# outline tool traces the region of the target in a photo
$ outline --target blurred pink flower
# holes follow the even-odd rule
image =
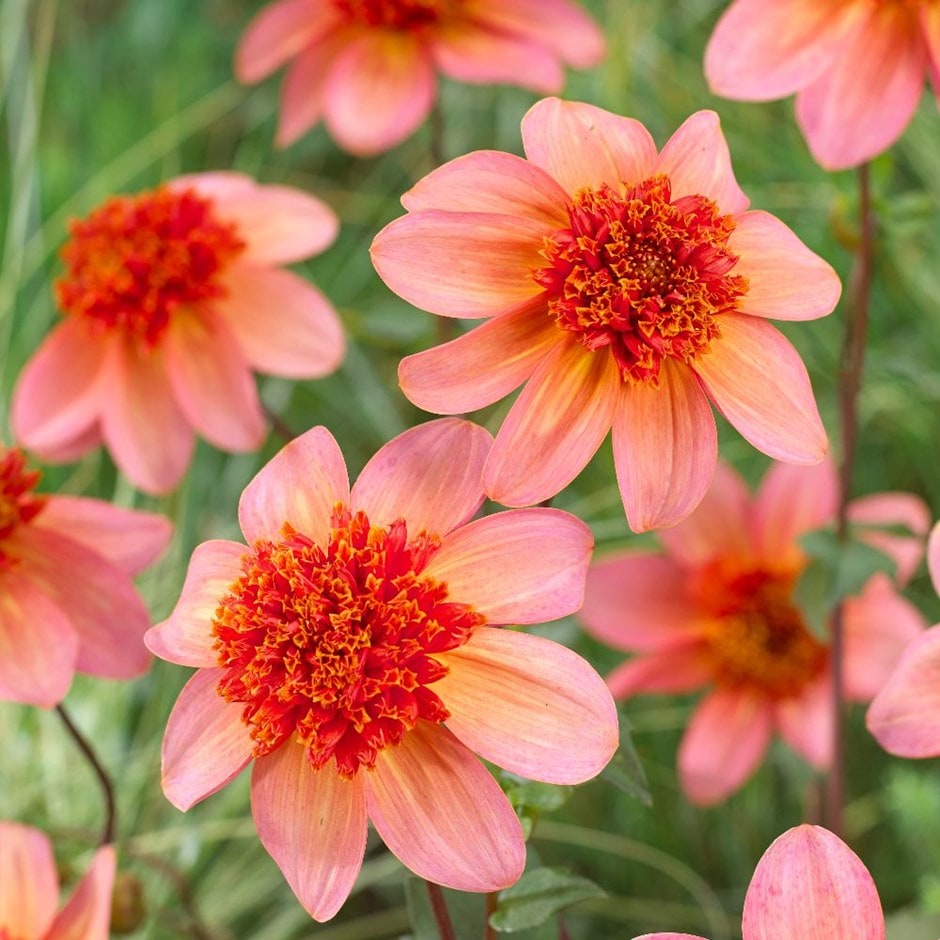
[[[615,670],[606,681],[616,697],[624,698],[640,693],[683,693],[706,685],[711,689],[695,711],[681,743],[678,758],[680,785],[690,801],[702,805],[718,804],[742,786],[759,765],[775,732],[812,765],[823,769],[832,762],[832,697],[828,645],[810,631],[793,589],[808,560],[798,541],[803,535],[835,521],[837,491],[836,473],[828,460],[812,468],[773,464],[753,499],[738,474],[721,462],[711,488],[698,509],[680,525],[658,533],[666,554],[624,550],[592,565],[580,617],[590,633],[612,646],[639,654]],[[844,693],[849,700],[867,702],[880,690],[907,643],[919,635],[925,622],[884,573],[877,573],[845,604]],[[900,579],[909,575],[919,559],[929,520],[926,506],[909,494],[883,493],[853,503],[850,516],[858,526],[894,524],[910,527],[912,536],[859,530],[857,536],[881,548],[895,560]]]
[[[88,871],[79,883],[67,904],[56,914],[59,903],[58,875],[50,841],[41,831],[19,823],[0,821],[0,936],[6,940],[108,940],[116,861],[113,847],[107,844],[96,851]]]
[[[618,481],[628,521],[635,531],[674,524],[694,510],[709,485],[717,456],[716,427],[709,399],[754,446],[779,459],[810,464],[820,461],[828,446],[804,365],[795,349],[767,319],[804,320],[829,314],[841,294],[836,273],[771,214],[747,210],[748,201],[735,181],[717,115],[702,111],[688,118],[659,153],[643,125],[585,104],[546,99],[533,106],[521,123],[526,159],[494,151],[475,152],[444,165],[420,181],[401,199],[410,213],[379,232],[372,249],[376,270],[394,292],[421,308],[446,317],[492,318],[459,339],[402,360],[398,376],[405,395],[425,410],[453,414],[480,409],[527,383],[505,418],[484,471],[487,496],[511,507],[542,502],[564,488],[590,460],[611,428]]]
[[[884,917],[876,886],[866,867],[854,852],[833,833],[821,827],[804,824],[786,831],[770,845],[758,863],[745,897],[742,928],[743,940],[883,940],[886,934]],[[696,935],[673,933],[653,933],[634,938],[638,940],[706,940]]]
[[[735,0],[718,22],[705,53],[705,72],[712,91],[727,98],[760,101],[782,98],[796,93],[796,117],[815,159],[826,169],[835,170],[855,166],[876,156],[896,142],[916,111],[927,74],[940,97],[940,4],[932,0]]]
[[[315,378],[337,369],[344,352],[344,336],[336,314],[326,297],[300,277],[277,267],[323,251],[335,238],[338,224],[332,211],[319,200],[300,191],[277,185],[259,185],[243,174],[220,172],[182,177],[153,191],[109,200],[86,219],[72,223],[71,238],[62,251],[68,273],[57,285],[58,302],[65,316],[22,371],[12,400],[12,425],[18,441],[49,462],[71,461],[104,442],[120,469],[141,489],[160,494],[177,485],[192,458],[195,430],[215,446],[234,452],[260,448],[267,430],[251,369],[292,378]]]
[[[485,430],[465,421],[444,419],[413,428],[388,443],[369,461],[351,490],[338,444],[325,428],[315,428],[288,444],[250,483],[239,502],[239,520],[248,546],[221,540],[202,543],[194,553],[180,599],[170,618],[147,633],[150,649],[167,660],[198,668],[170,715],[163,747],[163,788],[170,802],[184,810],[224,786],[253,759],[252,811],[261,840],[310,914],[319,921],[333,917],[349,894],[362,862],[369,819],[399,860],[425,879],[462,890],[493,891],[513,883],[523,871],[525,848],[519,821],[497,783],[473,754],[534,780],[573,784],[593,777],[606,765],[618,743],[614,703],[603,681],[585,661],[558,643],[494,625],[535,623],[564,616],[580,607],[593,540],[585,524],[565,512],[542,508],[499,513],[470,521],[483,502],[480,474],[492,440]]]
[[[240,81],[254,84],[293,59],[285,80],[277,137],[279,147],[291,144],[322,119],[339,146],[357,155],[372,155],[391,148],[410,136],[427,117],[436,94],[436,72],[461,82],[514,84],[540,93],[558,93],[564,84],[562,63],[583,69],[598,64],[604,52],[603,36],[595,24],[573,0],[277,0],[261,10],[248,27],[236,52],[235,67]]]
[[[51,708],[65,697],[76,671],[109,678],[128,679],[146,671],[151,661],[142,639],[150,623],[149,612],[133,586],[132,577],[156,559],[168,544],[173,527],[163,516],[118,507],[96,499],[33,492],[41,474],[27,469],[20,451],[0,447],[0,627],[0,699]]]

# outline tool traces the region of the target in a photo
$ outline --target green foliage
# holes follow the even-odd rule
[[[513,933],[542,925],[555,915],[580,901],[606,896],[604,890],[588,879],[571,873],[563,869],[542,867],[526,873],[516,884],[500,892],[497,910],[489,918],[490,926],[502,933]]]

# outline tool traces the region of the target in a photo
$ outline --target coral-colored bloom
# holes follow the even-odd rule
[[[522,122],[526,159],[499,152],[476,152],[448,163],[421,180],[402,200],[410,213],[379,232],[372,249],[375,267],[391,289],[417,306],[443,316],[492,319],[451,343],[403,359],[398,376],[405,394],[423,409],[448,414],[481,409],[527,383],[501,427],[485,471],[484,486],[491,499],[512,506],[542,502],[565,487],[591,458],[611,428],[617,477],[628,520],[636,531],[677,523],[695,508],[709,485],[717,457],[717,434],[709,399],[752,444],[777,459],[810,464],[820,461],[828,446],[805,368],[795,349],[766,319],[804,320],[832,311],[841,289],[835,272],[771,214],[747,210],[748,201],[736,184],[716,114],[701,111],[684,122],[659,154],[643,125],[587,105],[547,99],[533,106]]]
[[[543,93],[560,92],[564,81],[562,63],[583,69],[597,64],[603,54],[603,37],[594,22],[571,0],[275,0],[251,21],[236,53],[235,70],[241,82],[256,83],[293,59],[285,80],[277,137],[278,146],[288,146],[322,119],[337,143],[349,152],[365,156],[387,150],[411,135],[428,115],[436,94],[436,72],[465,83],[508,83]]]
[[[161,555],[171,537],[172,525],[163,516],[121,508],[96,499],[35,493],[40,473],[28,470],[19,450],[0,448],[0,637],[0,698],[49,708],[66,696],[75,671],[111,678],[129,679],[146,671],[151,660],[141,638],[151,622],[146,607],[134,587],[131,578]]]
[[[760,101],[782,98],[796,93],[796,117],[814,157],[824,167],[833,171],[857,165],[878,155],[896,141],[914,115],[928,74],[940,100],[940,3],[935,0],[735,0],[720,19],[705,52],[705,72],[713,92],[729,98]]]
[[[614,554],[591,567],[581,618],[591,633],[617,648],[639,653],[608,676],[608,685],[620,699],[639,693],[677,693],[710,686],[684,734],[678,757],[680,783],[689,800],[702,805],[717,804],[743,785],[760,763],[775,731],[813,766],[826,767],[832,759],[832,696],[828,646],[810,630],[793,590],[808,560],[798,541],[802,535],[835,521],[837,482],[830,461],[811,468],[775,463],[752,500],[738,474],[720,462],[712,487],[698,509],[684,522],[659,534],[667,553],[630,551]],[[845,600],[844,693],[852,701],[870,701],[882,686],[905,646],[924,628],[923,617],[899,594],[886,573],[872,575],[859,594]],[[896,561],[899,579],[908,576],[919,559],[928,523],[927,509],[915,496],[884,492],[851,504],[851,519],[860,526],[859,537],[880,548]],[[892,524],[911,527],[912,535],[865,530],[864,526]]]
[[[0,821],[0,938],[7,940],[106,940],[110,935],[111,900],[116,862],[113,846],[107,845],[97,849],[88,871],[79,883],[68,902],[59,913],[59,887],[57,870],[50,842],[41,831],[19,823]]]
[[[743,940],[883,940],[886,934],[884,917],[876,886],[865,865],[851,849],[834,834],[821,827],[803,824],[782,834],[767,849],[757,865],[745,897],[742,928]],[[638,940],[706,940],[696,935],[672,933],[653,933],[634,938]]]
[[[120,469],[141,489],[158,493],[173,489],[184,473],[193,453],[195,430],[218,448],[234,451],[256,450],[264,440],[266,425],[251,369],[292,378],[316,378],[336,369],[343,355],[344,339],[336,313],[323,295],[300,277],[277,267],[323,251],[334,240],[338,226],[333,212],[315,197],[283,186],[258,184],[240,173],[211,173],[182,177],[151,192],[111,199],[86,219],[72,223],[70,240],[61,252],[68,271],[56,286],[63,318],[24,369],[14,393],[11,424],[20,443],[50,462],[73,460],[104,442]]]
[[[470,521],[484,500],[479,478],[492,438],[471,423],[448,418],[411,429],[384,446],[368,463],[351,490],[338,444],[324,428],[315,428],[288,444],[248,485],[239,504],[239,521],[248,545],[212,540],[196,548],[179,602],[169,619],[148,633],[149,648],[170,661],[198,667],[170,716],[163,748],[163,787],[170,802],[184,810],[226,784],[253,759],[252,812],[261,838],[305,908],[319,921],[333,917],[349,894],[363,859],[368,819],[403,863],[426,879],[463,890],[492,892],[517,880],[526,856],[520,824],[499,787],[472,752],[526,778],[572,784],[593,777],[607,763],[617,745],[617,718],[610,693],[590,665],[569,650],[538,636],[496,628],[494,624],[533,623],[564,616],[580,607],[592,542],[587,526],[569,514],[549,509],[510,511]]]

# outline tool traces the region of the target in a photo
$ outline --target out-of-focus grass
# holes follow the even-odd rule
[[[56,319],[50,292],[68,217],[84,214],[109,193],[146,188],[180,172],[229,167],[315,192],[331,203],[344,221],[341,237],[327,253],[299,267],[335,301],[351,336],[349,357],[338,374],[318,382],[260,381],[265,402],[297,432],[322,422],[337,435],[354,474],[381,443],[425,417],[397,391],[396,366],[402,356],[435,343],[436,322],[390,295],[372,270],[366,249],[379,227],[402,212],[397,196],[431,167],[427,127],[391,153],[373,160],[350,160],[318,129],[286,152],[271,149],[278,81],[247,90],[234,84],[229,61],[238,34],[260,3],[243,0],[4,0],[0,8],[0,422],[6,437],[9,393],[20,368]],[[158,784],[162,728],[187,671],[158,662],[148,677],[124,684],[78,679],[65,704],[98,747],[118,786],[122,864],[144,880],[150,917],[135,936],[149,940],[198,935],[220,938],[355,940],[400,936],[406,929],[400,866],[373,842],[353,899],[333,923],[317,927],[303,912],[255,836],[248,809],[247,775],[184,816],[165,803]],[[570,912],[565,921],[575,938],[621,937],[657,928],[705,931],[715,940],[738,935],[737,916],[754,863],[775,835],[799,821],[816,777],[781,746],[744,791],[716,810],[696,811],[677,793],[675,751],[692,700],[660,698],[626,705],[656,802],[650,811],[599,781],[581,787],[567,806],[535,829],[534,845],[546,863],[567,865],[598,881],[611,896]],[[852,173],[826,175],[811,161],[792,118],[792,103],[738,104],[712,98],[701,74],[702,51],[721,4],[710,0],[585,0],[606,28],[611,52],[601,69],[570,76],[566,95],[641,119],[661,144],[692,111],[709,106],[721,114],[739,180],[755,206],[778,214],[848,279],[857,197]],[[940,507],[937,442],[940,395],[940,122],[928,101],[901,143],[873,167],[879,220],[879,257],[862,412],[857,492],[908,488]],[[855,713],[849,729],[848,835],[873,871],[888,911],[923,901],[937,908],[938,861],[921,823],[940,799],[935,762],[902,765],[879,752]],[[117,478],[108,459],[99,452],[72,466],[46,468],[46,488],[89,494],[171,514],[178,530],[169,554],[141,583],[156,620],[173,607],[192,546],[209,537],[237,537],[234,506],[245,483],[282,442],[273,436],[259,455],[227,456],[200,444],[191,474],[176,493],[162,500],[141,496]],[[63,857],[79,864],[102,820],[99,791],[53,715],[3,703],[0,707],[0,815],[39,824],[55,835]],[[443,84],[441,101],[448,157],[481,147],[520,152],[519,119],[534,99],[522,91]],[[593,526],[599,546],[641,543],[627,531],[614,482],[609,444],[556,504],[581,514]],[[826,423],[834,436],[843,307],[825,321],[785,327],[807,362]],[[754,480],[767,462],[724,426],[722,452]],[[573,642],[604,672],[618,660],[566,623],[547,631]],[[924,575],[910,591],[934,619],[939,608]],[[477,416],[495,429],[505,404]],[[184,905],[177,878],[192,886],[194,909]]]

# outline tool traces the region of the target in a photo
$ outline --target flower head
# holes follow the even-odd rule
[[[729,98],[761,101],[781,98],[796,93],[796,117],[815,159],[828,170],[844,169],[867,161],[891,146],[905,129],[917,108],[927,75],[932,75],[938,96],[940,92],[940,4],[934,0],[735,0],[719,20],[705,53],[705,72],[713,93]]]
[[[97,849],[88,871],[78,885],[66,905],[57,913],[59,902],[58,876],[51,845],[47,837],[37,829],[14,822],[0,821],[0,937],[11,940],[106,940],[110,935],[111,900],[116,862],[113,846],[107,845]]]
[[[595,66],[603,54],[603,38],[598,28],[573,0],[276,0],[265,7],[249,25],[236,53],[235,69],[240,81],[253,84],[292,60],[285,80],[277,138],[279,146],[288,146],[322,119],[339,146],[355,154],[370,155],[389,149],[411,135],[428,115],[436,94],[436,73],[464,82],[513,84],[544,93],[558,92],[564,83],[562,64],[583,68]]]
[[[533,106],[522,122],[526,159],[499,152],[477,152],[450,162],[423,179],[402,198],[409,214],[380,231],[372,248],[375,267],[391,289],[419,307],[444,316],[490,318],[488,322],[448,344],[403,359],[398,376],[405,394],[420,407],[440,413],[461,413],[488,405],[526,383],[499,431],[483,477],[488,497],[510,506],[542,502],[566,486],[589,461],[611,428],[618,481],[630,526],[637,531],[676,523],[696,507],[708,486],[717,456],[717,434],[709,399],[751,443],[777,459],[809,464],[820,461],[828,446],[805,368],[792,346],[767,320],[822,317],[833,309],[840,292],[839,280],[828,264],[807,249],[785,225],[766,213],[751,210],[735,180],[716,114],[700,111],[685,122],[659,153],[643,125],[587,105],[547,99]]]
[[[709,686],[683,737],[678,756],[680,783],[689,800],[704,806],[722,801],[744,784],[760,763],[775,732],[815,767],[825,767],[832,761],[832,697],[828,643],[813,632],[793,590],[809,559],[798,542],[801,536],[835,521],[837,482],[830,461],[811,468],[774,464],[753,499],[733,469],[720,463],[711,488],[699,508],[682,523],[659,534],[666,554],[624,550],[596,563],[589,572],[585,604],[579,616],[590,632],[612,646],[638,654],[608,676],[609,688],[621,699],[639,693],[677,693]],[[919,635],[924,625],[919,612],[898,593],[887,573],[872,575],[859,594],[845,600],[844,693],[852,701],[869,701],[879,691],[906,644]],[[927,526],[927,510],[920,500],[907,494],[887,493],[866,497],[850,506],[859,537],[885,551],[896,561],[899,578],[906,578],[916,565]],[[910,536],[863,527],[890,523],[911,527]]]
[[[151,622],[146,607],[133,586],[132,577],[156,559],[167,546],[173,527],[163,516],[121,508],[96,499],[35,492],[41,474],[28,469],[23,455],[18,449],[0,448],[0,594],[5,599],[0,611],[0,698],[49,708],[65,697],[76,671],[109,678],[130,678],[145,672],[151,660],[141,638]]]
[[[253,760],[252,811],[261,839],[307,910],[319,921],[333,917],[349,894],[361,865],[369,819],[395,855],[422,877],[463,890],[492,892],[520,876],[526,855],[520,825],[503,792],[472,752],[515,773],[546,782],[576,783],[598,774],[618,744],[613,698],[587,662],[555,642],[496,626],[533,623],[566,615],[580,606],[593,539],[583,522],[551,508],[510,511],[470,521],[484,500],[479,477],[492,440],[482,428],[449,418],[412,429],[387,444],[368,463],[351,489],[338,444],[324,428],[315,428],[288,444],[248,485],[238,509],[246,544],[212,540],[196,548],[179,602],[168,620],[149,631],[147,643],[161,657],[198,668],[170,715],[163,750],[163,787],[170,801],[184,810],[223,786]]]
[[[14,433],[22,444],[51,462],[72,460],[104,442],[121,470],[142,490],[160,493],[174,488],[187,468],[194,446],[194,430],[222,449],[245,452],[260,447],[267,429],[251,373],[253,369],[293,378],[317,378],[335,369],[343,356],[344,338],[334,309],[318,290],[291,272],[276,267],[323,251],[336,237],[336,220],[331,210],[312,196],[278,185],[261,185],[237,173],[209,173],[182,177],[151,192],[113,198],[71,227],[71,238],[61,252],[67,271],[55,287],[63,318],[24,369],[13,395],[12,414]]]

